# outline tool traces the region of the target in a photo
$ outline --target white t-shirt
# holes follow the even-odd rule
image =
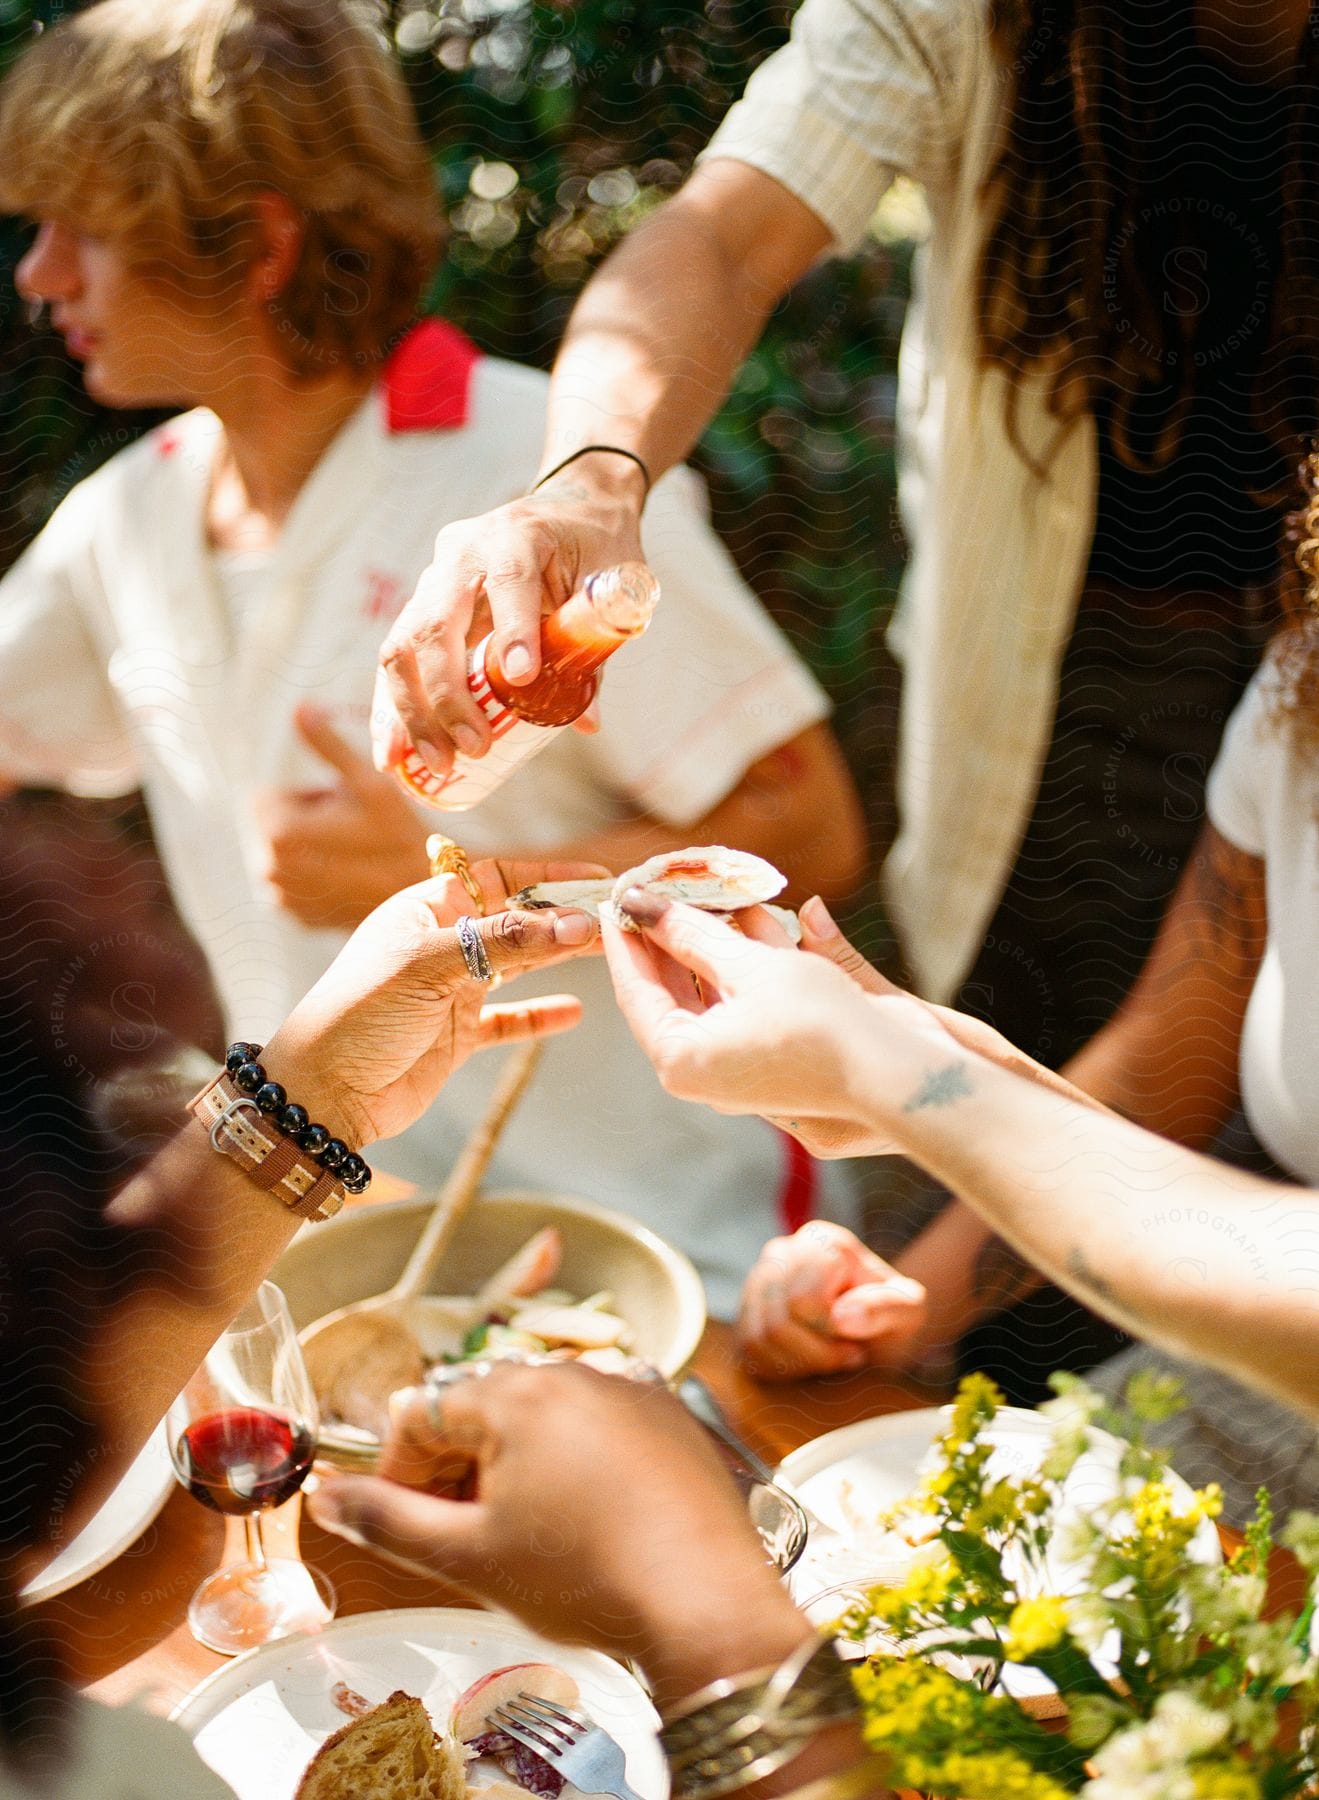
[[[1254,1133],[1277,1162],[1304,1181],[1319,1185],[1319,771],[1314,754],[1300,749],[1290,721],[1272,715],[1270,703],[1280,681],[1276,665],[1267,661],[1251,682],[1231,719],[1208,783],[1207,810],[1213,826],[1240,849],[1265,861],[1268,929],[1265,953],[1248,1004],[1239,1056],[1243,1107]]]
[[[534,476],[542,438],[547,380],[541,373],[478,355],[454,329],[434,320],[414,331],[313,471],[264,566],[220,574],[204,537],[204,508],[221,425],[202,409],[165,424],[79,485],[0,586],[0,768],[21,778],[111,794],[142,784],[177,905],[211,962],[232,1034],[263,1042],[336,954],[344,934],[303,928],[278,909],[264,886],[251,797],[261,787],[326,785],[332,777],[295,736],[294,705],[314,699],[364,752],[378,645],[430,557],[436,530],[522,492]],[[612,659],[602,685],[600,734],[565,733],[482,806],[458,819],[418,807],[432,828],[453,829],[469,850],[549,850],[641,810],[681,829],[728,795],[754,761],[828,714],[828,700],[737,574],[703,515],[698,479],[681,469],[659,484],[645,515],[644,544],[664,593],[650,630]],[[535,1082],[505,1131],[489,1182],[583,1196],[626,1210],[689,1251],[706,1277],[713,1312],[727,1315],[758,1245],[780,1228],[785,1183],[802,1168],[782,1136],[761,1120],[725,1117],[666,1097],[618,1014],[602,963],[591,961],[526,979],[519,990],[580,992],[588,1017],[576,1033],[549,1043]],[[485,1055],[460,1072],[423,1122],[370,1160],[436,1188],[497,1077],[499,1056]],[[825,1211],[846,1218],[851,1184],[836,1165],[814,1168]]]
[[[925,190],[933,231],[918,260],[899,362],[900,504],[912,552],[890,641],[904,668],[898,767],[900,832],[883,870],[886,899],[923,994],[949,1000],[971,965],[1010,872],[1035,799],[1053,724],[1060,662],[1072,629],[1094,529],[1098,469],[1094,420],[1086,414],[1063,438],[1048,405],[1048,375],[1034,370],[1013,380],[1021,455],[1005,428],[1005,371],[981,364],[977,308],[979,263],[988,221],[984,192],[1015,83],[989,40],[987,0],[803,0],[788,44],[759,67],[703,154],[755,166],[787,187],[826,223],[841,254],[857,247],[895,174],[912,176]]]

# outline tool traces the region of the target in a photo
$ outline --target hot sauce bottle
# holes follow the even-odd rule
[[[469,657],[468,686],[492,731],[493,741],[483,757],[456,756],[448,776],[437,775],[413,751],[398,767],[398,776],[410,793],[440,810],[468,811],[500,786],[510,774],[586,711],[597,692],[602,664],[624,643],[645,631],[660,595],[659,584],[645,564],[629,563],[592,574],[564,605],[543,619],[541,635],[542,667],[533,682],[515,687],[505,679],[494,651],[491,633],[474,648]]]

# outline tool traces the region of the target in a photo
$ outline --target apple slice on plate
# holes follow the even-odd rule
[[[454,1706],[451,1729],[461,1741],[468,1742],[488,1731],[499,1729],[488,1717],[497,1707],[517,1699],[520,1694],[529,1694],[557,1705],[575,1706],[580,1698],[579,1686],[572,1677],[552,1664],[528,1662],[506,1666],[490,1671],[476,1680],[459,1697]]]

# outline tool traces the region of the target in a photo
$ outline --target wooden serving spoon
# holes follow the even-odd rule
[[[428,1305],[424,1292],[477,1192],[500,1133],[536,1067],[542,1046],[535,1038],[513,1053],[501,1076],[486,1113],[462,1151],[398,1280],[387,1291],[349,1304],[316,1321],[301,1333],[301,1348],[322,1411],[383,1438],[387,1430],[389,1397],[398,1389],[421,1382],[425,1367],[419,1340],[417,1308]]]

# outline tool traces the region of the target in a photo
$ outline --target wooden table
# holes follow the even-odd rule
[[[67,1642],[71,1677],[93,1695],[114,1705],[133,1702],[166,1715],[194,1685],[227,1661],[194,1641],[186,1621],[187,1602],[198,1583],[226,1560],[242,1557],[242,1521],[225,1522],[178,1489],[143,1537],[104,1571],[39,1609]],[[771,1463],[821,1433],[867,1417],[930,1404],[935,1396],[913,1384],[870,1373],[785,1385],[762,1385],[737,1366],[730,1327],[710,1324],[693,1365],[715,1392],[737,1431]],[[299,1533],[303,1557],[335,1583],[340,1617],[392,1607],[456,1604],[458,1597],[442,1583],[408,1575],[369,1553],[321,1531],[310,1518],[301,1521],[299,1496],[269,1519],[268,1538],[277,1555],[280,1535]]]

